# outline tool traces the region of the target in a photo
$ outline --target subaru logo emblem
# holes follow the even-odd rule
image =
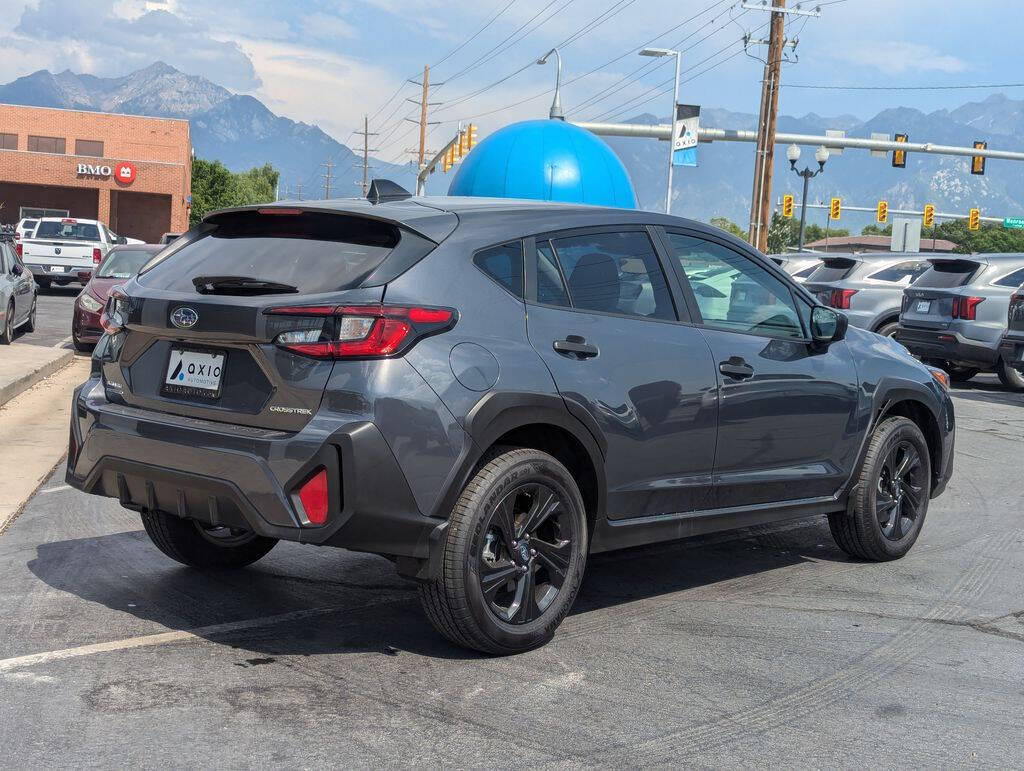
[[[194,326],[198,321],[198,313],[193,309],[189,307],[179,307],[172,312],[170,316],[171,323],[176,327],[183,329],[188,329]]]
[[[56,247],[54,248],[54,252],[56,255],[60,255],[61,253],[61,249],[60,247]]]

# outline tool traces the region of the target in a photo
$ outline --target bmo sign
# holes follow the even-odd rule
[[[76,174],[81,177],[88,177],[100,179],[107,179],[113,177],[116,182],[123,185],[129,185],[133,183],[136,177],[136,166],[129,162],[121,162],[112,167],[104,164],[77,163]]]

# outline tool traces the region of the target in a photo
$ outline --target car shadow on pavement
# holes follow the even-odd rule
[[[977,380],[973,380],[963,383],[953,383],[952,388],[952,394],[958,398],[981,403],[1001,404],[1024,407],[1024,392],[1013,391],[1003,385],[997,380]]]
[[[450,644],[434,631],[420,608],[414,584],[398,577],[390,563],[380,557],[330,549],[316,550],[309,560],[301,560],[302,547],[276,550],[254,566],[234,571],[204,571],[178,566],[157,553],[143,531],[39,544],[27,568],[47,585],[87,601],[164,627],[139,629],[135,622],[123,636],[136,636],[182,629],[217,643],[259,655],[240,656],[240,666],[281,655],[316,655],[375,652],[393,656],[401,650],[431,657],[457,659],[481,657]],[[819,519],[774,527],[762,527],[591,556],[585,581],[570,616],[589,614],[647,599],[676,595],[685,603],[687,592],[816,560],[847,561],[831,541],[826,523]],[[83,617],[71,623],[84,629],[117,624],[110,615],[87,606],[73,611]],[[615,610],[609,611],[606,623],[615,626]]]

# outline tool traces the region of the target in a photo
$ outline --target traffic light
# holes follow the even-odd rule
[[[935,210],[935,206],[931,204],[926,204],[924,208],[923,219],[923,223],[924,227],[934,227]]]
[[[892,155],[892,167],[897,168],[906,168],[906,150],[893,150]],[[894,136],[895,143],[904,143],[908,142],[908,135],[904,133],[899,133]]]
[[[888,205],[886,201],[879,201],[877,205],[876,218],[877,222],[886,224],[888,216]]]
[[[477,142],[477,127],[475,124],[469,123],[466,130],[467,140],[467,152],[475,146]]]
[[[980,229],[980,210],[977,208],[971,208],[969,212],[968,223],[968,229],[972,231],[976,231]]]
[[[460,131],[456,138],[453,140],[452,151],[454,160],[459,160],[464,156],[463,147],[463,133]]]
[[[841,216],[841,199],[838,197],[832,197],[830,201],[829,218],[831,220],[839,220]]]
[[[460,158],[465,156],[468,152],[468,133],[465,129],[459,132],[458,148],[459,146],[458,154]]]
[[[971,174],[976,175],[984,175],[985,171],[986,160],[986,156],[972,156],[971,163]],[[974,141],[972,146],[976,149],[987,149],[987,141]]]
[[[782,209],[782,216],[786,218],[792,218],[794,214],[794,196],[791,194],[787,194],[783,196]]]

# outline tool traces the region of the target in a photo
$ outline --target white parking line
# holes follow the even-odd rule
[[[160,645],[192,639],[200,639],[214,635],[256,628],[344,611],[349,613],[360,608],[336,606],[291,612],[259,618],[213,625],[187,630],[179,630],[45,652],[0,660],[0,675],[14,670],[46,663],[107,652]]]
[[[47,493],[71,489],[71,485],[64,484],[44,489],[38,491],[39,494]]]
[[[57,348],[61,348],[68,343],[72,342],[73,339],[71,335],[68,336],[55,344],[51,347]]]

